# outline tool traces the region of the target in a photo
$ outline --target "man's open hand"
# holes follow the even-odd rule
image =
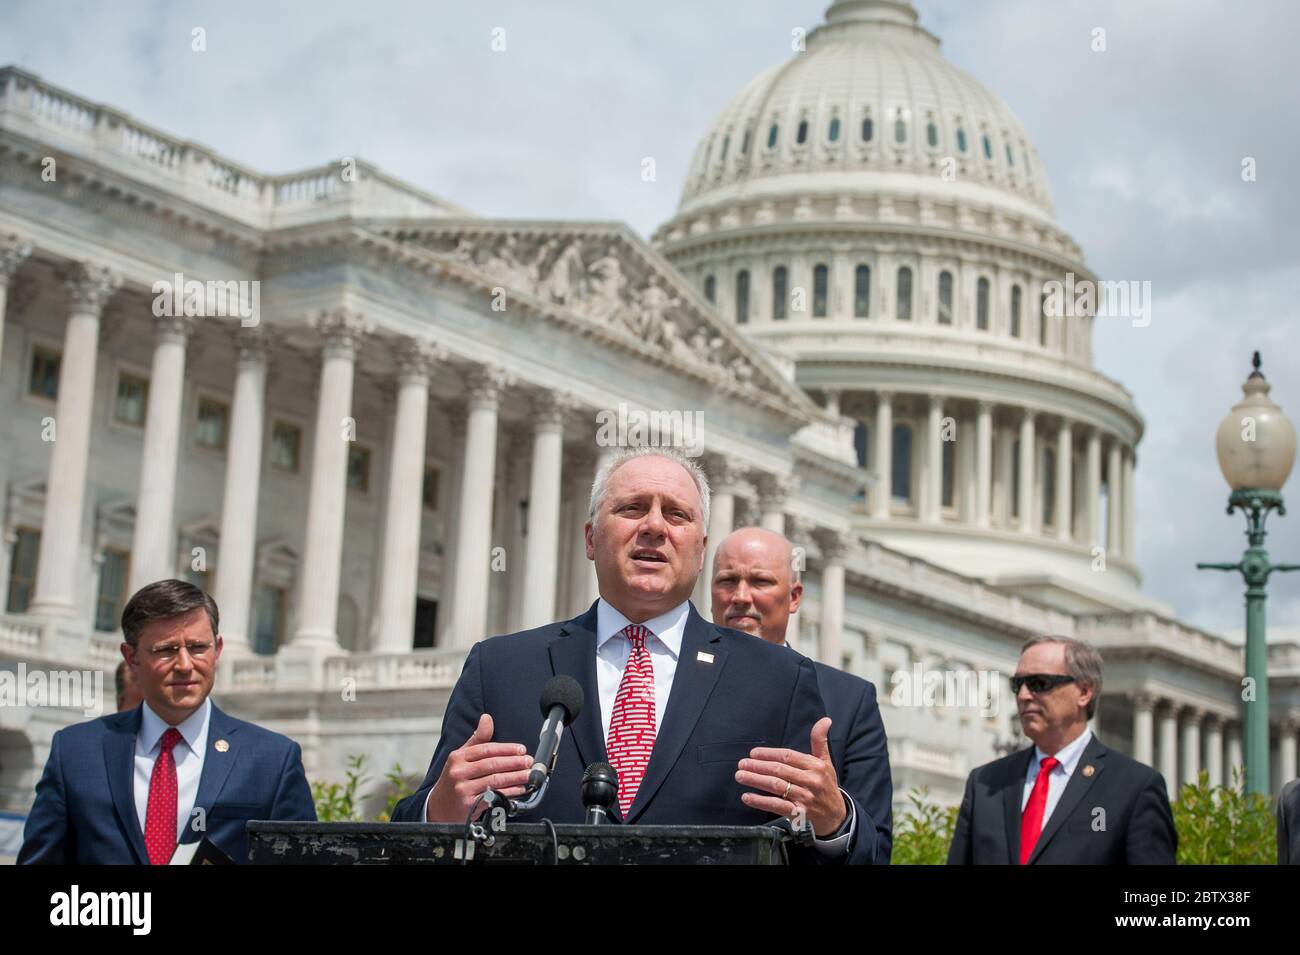
[[[428,799],[426,817],[429,822],[464,822],[474,803],[486,790],[492,789],[509,797],[522,795],[533,760],[523,744],[491,742],[494,730],[492,716],[483,713],[475,730],[466,743],[450,754]]]
[[[825,838],[837,832],[847,818],[847,806],[839,787],[828,744],[828,735],[832,722],[829,717],[824,717],[814,725],[811,735],[811,755],[790,749],[758,747],[752,750],[749,757],[739,762],[736,780],[742,785],[762,791],[742,794],[742,801],[748,806],[768,811],[778,815],[793,817],[802,812],[818,838]]]

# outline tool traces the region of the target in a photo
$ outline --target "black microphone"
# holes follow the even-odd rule
[[[617,797],[618,787],[618,774],[611,765],[605,762],[594,762],[586,768],[581,786],[581,797],[586,812],[584,821],[588,824],[607,824],[613,822],[612,809]]]
[[[554,767],[564,727],[570,724],[580,712],[584,701],[584,693],[577,681],[567,675],[557,675],[546,682],[540,697],[540,707],[544,720],[534,757],[535,761],[527,779],[527,792],[536,792],[545,781]]]

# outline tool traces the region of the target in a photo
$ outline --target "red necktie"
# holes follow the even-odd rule
[[[651,632],[643,626],[630,625],[622,631],[632,647],[616,696],[608,734],[607,753],[610,763],[618,774],[618,798],[621,811],[626,818],[646,770],[656,735],[655,688],[651,658],[645,643]]]
[[[177,845],[178,786],[176,768],[172,750],[183,739],[178,729],[171,727],[162,736],[160,752],[151,774],[146,813],[145,843],[151,865],[166,865]]]
[[[1041,762],[1039,771],[1028,801],[1022,814],[1020,846],[1020,865],[1026,865],[1040,836],[1049,787],[1049,775],[1059,765],[1059,761],[1053,757],[1046,757]]]

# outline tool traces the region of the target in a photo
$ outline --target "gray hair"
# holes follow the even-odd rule
[[[1093,719],[1101,695],[1103,662],[1100,653],[1089,643],[1075,638],[1063,636],[1036,636],[1027,641],[1021,649],[1021,655],[1032,646],[1044,643],[1056,643],[1065,646],[1065,662],[1068,674],[1074,678],[1077,684],[1090,686],[1093,690],[1093,697],[1087,706],[1087,719]]]
[[[710,491],[708,479],[698,464],[676,448],[666,447],[641,446],[624,450],[612,455],[603,461],[598,469],[593,482],[589,503],[588,520],[593,521],[606,493],[609,479],[616,470],[630,461],[644,457],[660,457],[671,461],[681,466],[694,482],[702,503],[702,526],[706,534],[709,526],[710,514]]]

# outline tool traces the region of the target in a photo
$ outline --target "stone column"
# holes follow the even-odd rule
[[[1205,768],[1209,777],[1209,781],[1212,786],[1219,786],[1224,784],[1223,759],[1222,721],[1219,716],[1211,714],[1206,717],[1205,750]]]
[[[757,493],[762,527],[777,534],[785,535],[785,505],[789,495],[797,489],[798,479],[791,476],[758,473],[753,478]]]
[[[3,355],[3,339],[9,286],[13,276],[19,267],[30,255],[32,251],[31,243],[21,239],[16,235],[0,236],[0,367],[2,367]]]
[[[1201,743],[1200,732],[1200,721],[1203,715],[1202,711],[1193,707],[1186,707],[1183,712],[1181,751],[1182,781],[1187,784],[1195,785],[1199,776]]]
[[[559,556],[564,414],[569,404],[554,392],[540,395],[534,407],[534,430],[525,562],[522,624],[524,628],[540,626],[555,619],[555,598]]]
[[[1036,529],[1034,506],[1036,498],[1034,485],[1036,473],[1034,457],[1036,447],[1035,428],[1035,415],[1031,412],[1023,412],[1020,423],[1018,508],[1020,530],[1024,533],[1033,533]]]
[[[1067,542],[1072,539],[1073,511],[1072,499],[1073,451],[1072,427],[1068,419],[1063,419],[1057,436],[1055,504],[1055,519],[1058,540]]]
[[[448,485],[445,497],[446,505],[441,516],[443,541],[442,572],[440,584],[436,645],[441,648],[454,645],[452,634],[455,592],[453,585],[461,499],[461,479],[466,437],[467,413],[464,405],[457,401],[443,404],[442,409],[449,426],[448,464],[445,472]]]
[[[1232,773],[1235,768],[1242,777],[1242,782],[1244,786],[1244,763],[1242,749],[1241,728],[1239,723],[1232,723],[1227,732],[1225,779],[1225,785],[1232,784]]]
[[[320,381],[302,566],[299,589],[298,626],[290,644],[294,649],[338,650],[337,620],[345,515],[348,458],[354,429],[351,416],[355,363],[358,340],[370,327],[365,318],[353,310],[341,308],[321,313],[312,323],[323,338]]]
[[[926,453],[923,458],[925,462],[922,473],[924,492],[924,506],[923,519],[932,523],[941,521],[942,503],[943,473],[942,463],[943,453],[943,443],[941,434],[943,413],[943,398],[932,394],[929,399],[926,438]]]
[[[221,518],[219,564],[215,581],[215,598],[221,612],[224,652],[242,656],[251,653],[252,599],[256,565],[257,528],[264,426],[265,388],[267,369],[267,343],[263,325],[237,328],[235,332],[236,369]]]
[[[1122,502],[1123,498],[1121,468],[1121,452],[1118,439],[1112,438],[1109,443],[1107,466],[1108,503],[1107,514],[1107,549],[1109,557],[1124,554],[1121,538],[1122,514]]]
[[[1135,460],[1133,448],[1126,448],[1123,455],[1122,474],[1122,552],[1131,559],[1136,558],[1135,541]]]
[[[708,470],[712,492],[707,544],[704,567],[695,589],[696,606],[706,618],[711,602],[711,582],[714,556],[720,543],[734,529],[735,501],[744,472],[738,465],[724,458],[717,458]]]
[[[1171,800],[1176,798],[1178,789],[1177,706],[1168,702],[1158,718],[1159,730],[1159,771],[1163,777],[1167,787],[1168,795]]]
[[[455,594],[452,641],[455,646],[469,646],[486,636],[491,542],[492,505],[496,467],[497,424],[500,392],[506,382],[501,370],[487,367],[477,369],[467,376],[469,404],[465,450],[462,464],[461,499],[453,580]]]
[[[821,553],[821,626],[818,656],[822,662],[834,667],[840,667],[842,660],[842,634],[845,612],[845,570],[844,561],[852,540],[851,534],[839,531],[826,531],[819,534],[817,538]]]
[[[121,284],[121,277],[105,268],[81,263],[70,270],[66,280],[70,303],[61,362],[57,402],[43,516],[34,595],[30,613],[51,616],[75,616],[77,611],[78,559],[86,485],[89,446],[94,400],[99,324],[103,306]]]
[[[429,341],[404,339],[393,347],[398,387],[394,417],[380,579],[376,652],[393,653],[409,651],[413,644],[416,602],[418,594],[424,480],[426,469],[426,445],[430,374],[439,354],[437,348]]]
[[[569,573],[568,614],[578,614],[586,611],[593,599],[592,594],[594,577],[593,562],[587,559],[584,528],[588,517],[590,496],[596,465],[596,457],[585,447],[572,454],[570,460],[572,475],[569,479],[569,487],[575,503],[574,513],[578,518],[572,527],[566,528],[565,532],[571,564]]]
[[[893,393],[886,391],[877,392],[874,453],[876,472],[878,478],[873,499],[872,514],[873,519],[884,520],[889,517],[892,494],[892,405]]]
[[[174,525],[174,503],[184,390],[186,352],[192,321],[183,317],[164,317],[154,318],[155,343],[151,371],[133,537],[129,590],[132,594],[149,583],[174,576],[177,559]]]
[[[1154,756],[1153,712],[1155,704],[1155,698],[1148,693],[1140,692],[1133,697],[1133,758],[1139,762],[1153,766]]]
[[[976,526],[986,528],[990,526],[990,517],[992,478],[992,403],[985,401],[979,401],[977,407],[976,438],[976,493],[975,520]]]
[[[1090,428],[1087,441],[1084,520],[1086,527],[1084,542],[1092,549],[1100,544],[1099,525],[1099,512],[1101,477],[1101,439],[1099,431],[1095,428]]]
[[[997,522],[999,527],[1008,528],[1013,527],[1012,510],[1012,489],[1014,469],[1016,465],[1013,456],[1015,433],[1013,428],[1006,423],[998,428],[998,438],[996,454],[996,470],[997,498],[995,508],[997,512]]]

